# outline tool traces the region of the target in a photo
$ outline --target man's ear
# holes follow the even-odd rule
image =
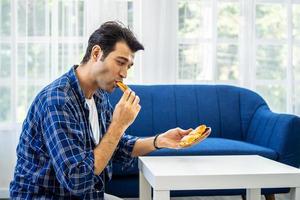
[[[98,45],[94,45],[96,46],[93,46],[91,53],[91,57],[92,61],[96,62],[102,58],[103,52],[100,46]]]

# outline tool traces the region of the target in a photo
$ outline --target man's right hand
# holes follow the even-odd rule
[[[104,136],[94,150],[94,159],[95,157],[94,166],[94,172],[97,176],[104,170],[107,164],[111,158],[117,146],[122,135],[128,127],[132,124],[139,112],[141,108],[139,104],[140,98],[136,96],[134,92],[129,89],[127,89],[116,106],[112,117],[112,121],[107,131]]]
[[[113,113],[112,123],[114,123],[125,130],[126,129],[133,123],[139,112],[141,108],[139,104],[140,100],[138,96],[134,95],[136,93],[129,89],[127,89],[123,94],[123,95],[118,103],[116,104],[115,109]]]

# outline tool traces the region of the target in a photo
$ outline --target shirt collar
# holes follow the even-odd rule
[[[81,87],[77,76],[76,75],[76,69],[78,66],[79,65],[74,65],[67,73],[67,75],[70,81],[71,86],[74,90],[75,92],[78,96],[80,100],[80,102],[85,103],[85,96],[83,91]],[[94,94],[94,99],[96,103],[99,102],[103,102],[104,99],[105,101],[106,96],[106,92],[104,90],[100,89],[98,89]]]

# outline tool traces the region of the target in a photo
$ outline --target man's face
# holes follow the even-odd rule
[[[116,87],[116,83],[117,81],[121,81],[125,78],[127,77],[127,70],[133,65],[134,53],[133,53],[125,42],[117,42],[115,46],[115,49],[106,56],[104,60],[101,60],[102,54],[96,58],[98,59],[94,62],[92,69],[92,75],[94,76],[94,80],[96,80],[96,83],[98,87],[108,92],[113,92],[114,88]]]

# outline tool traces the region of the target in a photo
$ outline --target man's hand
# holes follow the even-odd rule
[[[159,135],[156,141],[156,145],[161,148],[168,148],[177,149],[181,148],[179,144],[181,139],[186,135],[188,135],[193,129],[184,130],[180,128],[173,128],[175,129],[171,129],[166,132]]]
[[[117,104],[113,113],[112,123],[119,125],[119,126],[125,130],[126,129],[131,125],[137,116],[141,108],[141,106],[139,104],[140,100],[138,96],[135,95],[135,92],[134,92],[129,89],[127,89],[123,94],[123,95],[120,100]]]
[[[116,106],[113,114],[112,121],[107,131],[102,139],[99,143],[94,150],[94,159],[95,157],[94,166],[94,172],[97,176],[104,170],[107,164],[111,158],[125,130],[132,124],[135,119],[141,108],[139,104],[140,98],[136,96],[134,92],[129,89],[127,89]]]

